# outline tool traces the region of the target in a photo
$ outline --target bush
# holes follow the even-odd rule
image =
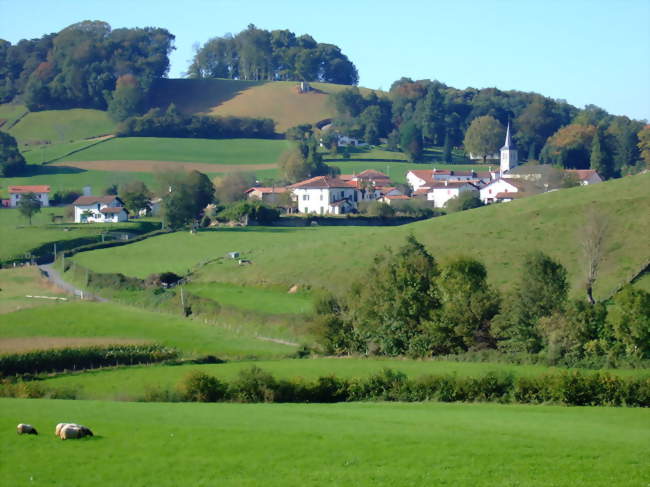
[[[224,400],[227,392],[227,386],[217,378],[198,371],[193,371],[182,381],[183,398],[188,401],[203,402],[215,402]]]
[[[230,385],[229,390],[230,397],[237,402],[249,403],[266,402],[274,402],[278,388],[278,384],[272,375],[256,366],[254,366],[248,369],[244,369],[239,372],[237,379]]]
[[[236,221],[253,220],[262,225],[273,223],[279,219],[280,214],[277,209],[265,204],[258,200],[241,201],[228,205],[215,216],[219,221]]]

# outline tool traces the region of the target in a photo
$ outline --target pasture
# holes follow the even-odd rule
[[[0,269],[0,314],[16,311],[22,309],[40,306],[47,304],[52,304],[51,300],[35,298],[28,298],[27,295],[37,296],[60,297],[66,297],[65,293],[50,283],[46,278],[42,277],[38,268],[34,266],[4,269]]]
[[[182,404],[0,399],[0,429],[5,437],[0,444],[0,476],[8,485],[125,486],[229,485],[244,486],[366,485],[569,486],[642,486],[650,474],[646,456],[650,428],[646,409],[424,403],[347,403],[330,405],[262,404]],[[60,421],[75,421],[89,426],[96,435],[90,439],[61,441],[53,436],[54,426]],[[14,433],[17,422],[29,422],[42,433],[37,436],[19,436]],[[64,472],[51,466],[74,464]]]
[[[323,358],[239,361],[220,364],[191,364],[179,366],[147,365],[105,369],[58,375],[40,382],[44,386],[59,390],[76,390],[79,399],[107,400],[141,400],[151,388],[175,391],[179,383],[191,372],[199,371],[216,377],[225,382],[233,381],[241,370],[256,366],[271,374],[278,379],[301,379],[308,381],[333,375],[342,378],[365,378],[386,368],[401,372],[414,379],[426,375],[454,375],[460,377],[477,377],[492,373],[529,377],[562,371],[566,369],[535,365],[517,365],[502,363],[483,363],[383,358]],[[648,370],[622,369],[611,369],[608,373],[619,376],[648,377]],[[582,370],[588,374],[596,371]]]
[[[103,338],[109,341],[116,338],[123,339],[149,341],[176,348],[188,356],[194,356],[211,354],[220,357],[240,358],[251,357],[284,357],[294,352],[295,347],[273,342],[257,339],[245,324],[225,323],[218,325],[185,318],[181,316],[154,312],[114,303],[103,303],[84,301],[71,302],[60,302],[29,309],[25,309],[0,315],[0,343],[5,339],[54,337],[57,341],[61,338]]]
[[[36,112],[30,112],[8,131],[21,145],[37,141],[48,141],[53,144],[70,142],[113,133],[116,126],[105,111],[90,109],[70,109],[66,110],[48,110]]]
[[[189,114],[198,113],[221,116],[228,115],[246,117],[270,118],[276,121],[276,132],[283,132],[293,126],[308,123],[312,124],[334,116],[335,112],[328,100],[328,95],[348,88],[348,86],[324,83],[309,83],[314,90],[307,93],[299,93],[296,82],[283,82],[245,81],[218,79],[205,80],[172,79],[158,81],[153,90],[152,97],[154,104],[164,109],[173,102],[181,112]],[[360,88],[361,93],[365,95],[374,90]]]
[[[257,227],[205,230],[194,235],[182,232],[161,236],[124,247],[81,253],[74,257],[76,262],[99,272],[118,272],[143,278],[155,272],[170,271],[185,274],[199,262],[223,256],[230,251],[237,250],[254,264],[250,266],[239,266],[234,262],[220,260],[202,267],[194,276],[194,282],[228,282],[239,285],[290,286],[296,284],[344,292],[352,278],[367,270],[373,256],[387,246],[400,246],[409,232],[422,241],[439,261],[460,254],[470,255],[481,260],[487,267],[489,281],[498,288],[508,289],[521,271],[520,266],[527,251],[541,250],[560,261],[567,269],[573,295],[580,296],[583,279],[583,260],[581,246],[581,232],[587,213],[596,210],[609,224],[604,256],[595,288],[597,299],[607,297],[621,284],[627,282],[648,263],[647,237],[650,233],[650,200],[646,189],[650,181],[650,173],[599,184],[548,193],[505,204],[498,204],[397,227],[311,227],[305,228]]]

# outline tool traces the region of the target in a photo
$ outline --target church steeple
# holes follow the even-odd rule
[[[504,145],[500,151],[500,169],[501,175],[509,171],[518,164],[517,151],[516,147],[512,141],[510,130],[510,124],[508,121],[506,136]]]

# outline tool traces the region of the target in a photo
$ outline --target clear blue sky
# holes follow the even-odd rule
[[[193,55],[193,45],[229,32],[237,33],[251,23],[268,30],[288,28],[297,34],[310,33],[317,41],[337,44],[358,67],[361,86],[388,89],[393,81],[403,76],[435,79],[455,87],[493,87],[537,92],[555,98],[562,98],[575,105],[596,104],[615,114],[650,120],[650,0],[447,0],[347,1],[191,0],[0,0],[0,37],[14,43],[23,38],[34,38],[82,20],[105,20],[115,27],[163,26],[176,36],[170,77],[181,77]]]

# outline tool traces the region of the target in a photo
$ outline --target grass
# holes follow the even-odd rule
[[[45,163],[56,160],[65,156],[74,151],[82,150],[97,143],[97,140],[78,140],[78,141],[53,144],[46,144],[38,146],[28,147],[23,147],[21,152],[23,155],[27,163],[32,165]]]
[[[0,129],[6,131],[11,124],[12,124],[19,118],[28,111],[24,105],[18,104],[6,103],[8,104],[0,104],[0,123],[3,119],[5,121],[1,126],[0,124]]]
[[[644,486],[650,473],[646,455],[650,431],[647,410],[621,408],[573,408],[542,406],[507,406],[491,404],[389,403],[355,403],[330,405],[260,404],[169,404],[81,401],[0,399],[0,428],[8,433],[0,446],[0,475],[7,485],[130,486],[214,485],[216,478],[220,486],[415,485],[504,486]],[[54,425],[61,421],[75,421],[89,426],[97,436],[77,441],[61,441],[53,436]],[[19,436],[9,432],[21,421],[34,425],[42,434],[35,436]],[[64,472],[52,465],[75,465]]]
[[[583,278],[580,233],[587,212],[595,210],[610,222],[605,254],[595,288],[597,298],[607,297],[620,283],[628,281],[648,260],[647,236],[650,232],[650,199],[647,192],[650,176],[646,174],[600,184],[548,193],[505,204],[499,204],[398,227],[343,227],[273,228],[255,227],[202,231],[195,235],[184,232],[162,236],[128,246],[79,254],[75,258],[80,264],[101,272],[119,272],[140,277],[159,271],[187,272],[198,262],[222,256],[233,250],[241,251],[254,265],[241,267],[232,262],[222,261],[204,266],[195,278],[195,282],[228,282],[240,285],[275,285],[287,287],[296,284],[344,291],[353,277],[365,273],[373,256],[385,247],[402,245],[406,236],[412,233],[425,244],[440,262],[459,254],[471,255],[485,263],[490,281],[499,288],[508,289],[522,271],[521,264],[526,253],[533,250],[542,250],[566,266],[573,295],[580,295]]]
[[[103,337],[146,340],[177,348],[189,356],[212,354],[221,357],[272,357],[285,356],[293,352],[293,347],[255,339],[245,327],[232,326],[228,329],[219,326],[206,324],[179,316],[153,312],[113,303],[99,303],[83,301],[74,301],[49,305],[0,315],[0,338],[52,337],[97,338]]]
[[[12,312],[17,310],[51,304],[51,300],[35,298],[27,298],[26,295],[38,296],[61,297],[66,296],[63,292],[49,283],[44,277],[42,277],[38,268],[32,266],[6,269],[0,269],[0,314]]]
[[[271,164],[276,163],[279,156],[288,146],[288,142],[283,140],[251,139],[223,139],[219,140],[203,139],[168,138],[134,137],[112,139],[62,159],[62,161],[130,160],[141,160],[187,162],[196,162],[220,164]]]
[[[226,283],[213,283],[192,283],[183,287],[190,293],[216,301],[221,304],[241,309],[273,314],[301,314],[310,312],[312,308],[312,298],[306,293],[289,294],[286,289],[274,289],[238,286]]]
[[[149,388],[156,387],[165,390],[174,390],[178,383],[191,372],[200,371],[220,378],[225,381],[232,381],[242,369],[247,369],[254,365],[272,374],[279,379],[292,379],[301,378],[307,380],[333,375],[344,378],[357,378],[366,377],[385,368],[403,372],[412,379],[429,374],[453,374],[463,377],[471,377],[482,376],[490,372],[510,373],[516,376],[534,376],[566,370],[538,365],[516,365],[497,363],[448,362],[398,359],[342,358],[316,358],[314,359],[288,359],[284,360],[231,362],[217,365],[190,365],[176,366],[156,365],[125,367],[90,371],[56,376],[45,380],[43,385],[57,389],[68,389],[80,391],[80,398],[85,399],[112,400],[129,398],[131,400],[141,398]],[[647,377],[648,370],[615,369],[607,371],[613,375]],[[588,374],[595,371],[583,371]]]
[[[159,81],[152,95],[156,105],[164,108],[173,102],[179,110],[185,113],[208,113],[221,116],[227,115],[270,118],[276,121],[276,131],[283,132],[294,125],[313,123],[335,116],[335,111],[328,101],[328,95],[350,87],[349,86],[324,83],[309,83],[315,90],[304,94],[298,92],[296,82],[267,82],[227,80],[223,79],[205,80],[173,79]],[[361,88],[364,95],[373,90]]]
[[[129,222],[117,224],[88,225],[69,223],[51,224],[51,215],[64,215],[66,209],[62,207],[48,207],[43,209],[32,218],[32,225],[30,226],[25,218],[21,215],[17,209],[0,209],[0,231],[3,235],[0,251],[0,261],[18,258],[23,258],[25,253],[43,244],[60,242],[85,237],[96,237],[100,241],[100,235],[108,229],[112,231],[137,231],[140,226],[137,222]],[[10,234],[10,238],[3,237]]]
[[[109,117],[106,111],[88,109],[70,109],[66,110],[49,110],[29,113],[8,132],[18,140],[21,145],[32,141],[49,141],[53,143],[65,143],[102,135],[113,133],[116,125]]]

